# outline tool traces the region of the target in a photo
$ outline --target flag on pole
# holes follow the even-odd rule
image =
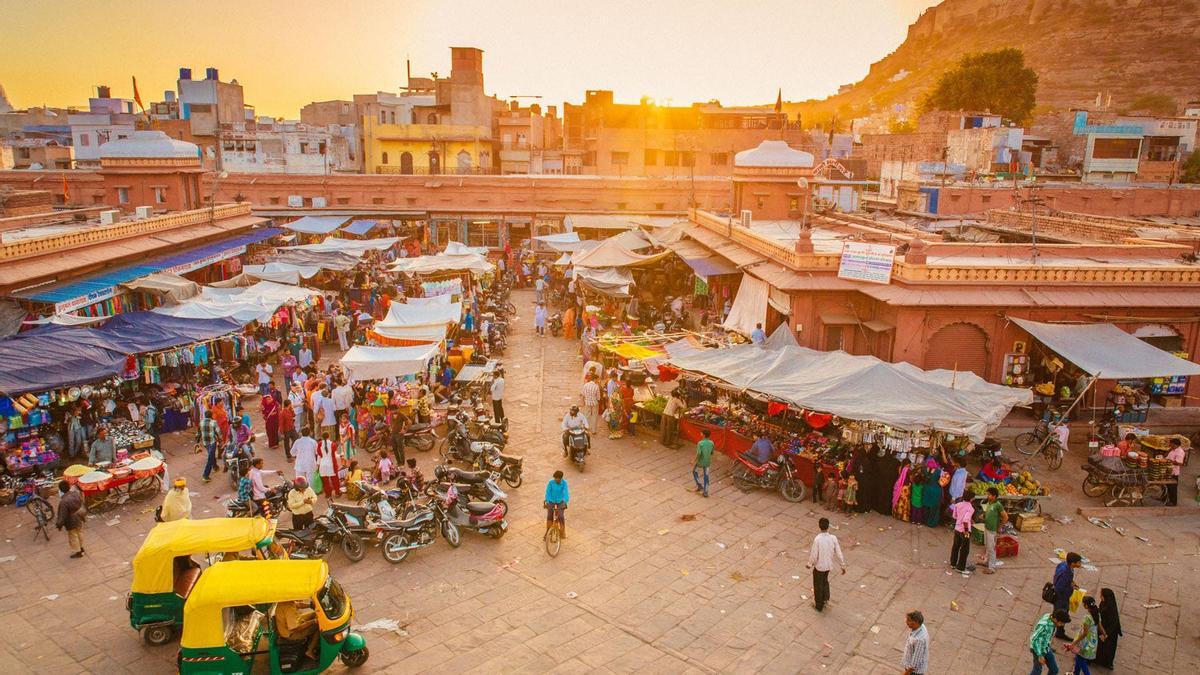
[[[134,100],[142,111],[146,112],[144,105],[140,97],[135,76],[132,77],[133,95]]]
[[[782,108],[782,98],[781,87],[777,94],[777,100],[775,104],[775,111],[777,114],[782,113],[783,109]]]
[[[70,204],[71,200],[68,183],[64,172],[61,177],[62,181],[62,185],[64,196],[64,204]]]

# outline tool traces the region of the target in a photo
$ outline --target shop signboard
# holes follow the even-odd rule
[[[66,301],[55,303],[55,314],[63,314],[80,309],[101,301],[106,300],[112,297],[116,294],[116,286],[110,286],[105,288],[94,290],[84,295]]]
[[[199,260],[182,264],[163,270],[166,273],[181,275],[242,254],[246,252],[246,245],[229,248],[205,257]]]
[[[839,278],[889,285],[894,264],[895,246],[889,245],[858,242],[844,242],[838,272]]]

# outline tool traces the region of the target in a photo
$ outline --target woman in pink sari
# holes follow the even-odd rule
[[[261,403],[261,409],[268,441],[268,446],[273,449],[278,447],[279,441],[279,432],[280,410],[278,402],[270,395],[262,396]]]

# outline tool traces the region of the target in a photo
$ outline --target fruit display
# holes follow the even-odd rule
[[[642,408],[651,413],[661,415],[665,409],[667,400],[664,396],[659,395],[651,398],[645,401],[641,404]]]
[[[1002,496],[1048,496],[1049,492],[1036,481],[1030,472],[1013,473],[1012,480],[1007,483],[994,483],[979,481],[971,483],[969,487],[974,495],[985,496],[989,488],[996,487]]]

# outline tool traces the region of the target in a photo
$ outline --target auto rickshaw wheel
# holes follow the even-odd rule
[[[166,624],[149,625],[142,629],[142,635],[143,639],[148,645],[155,646],[161,646],[171,642],[174,636],[174,625]]]
[[[353,651],[343,651],[338,655],[344,665],[350,668],[356,668],[362,666],[368,660],[369,654],[369,649],[365,646],[360,649]]]

